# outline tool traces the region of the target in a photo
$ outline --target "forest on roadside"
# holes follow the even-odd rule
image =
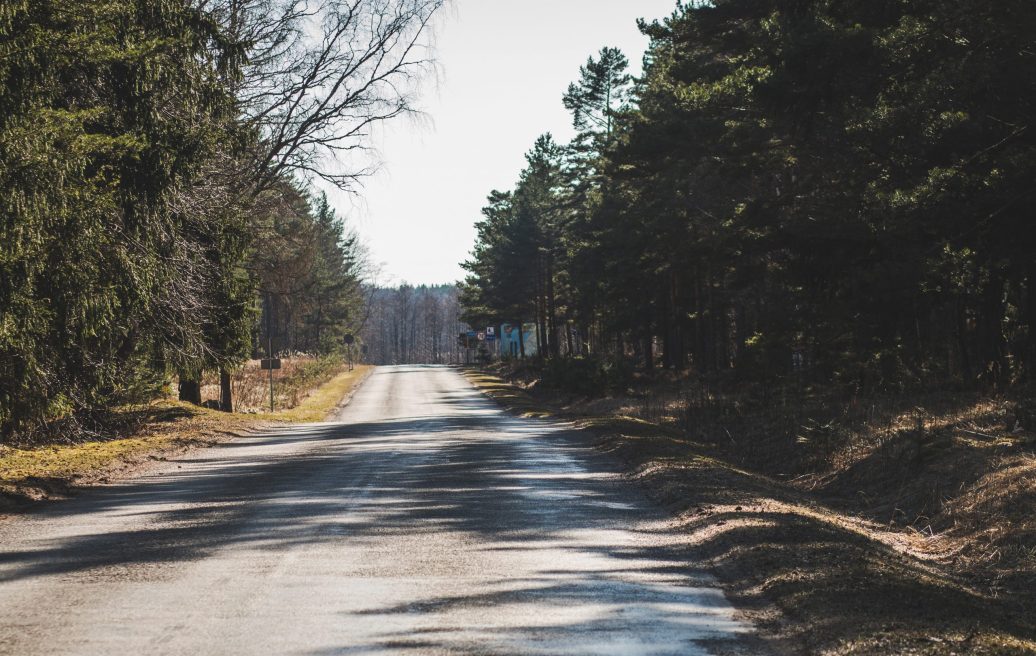
[[[907,616],[922,636],[934,625],[970,626],[960,645],[982,630],[1029,636],[1036,567],[1036,457],[1036,234],[1030,212],[1036,187],[1036,4],[1021,0],[877,0],[855,1],[714,0],[681,3],[671,16],[639,24],[650,40],[641,75],[632,76],[626,54],[606,46],[588,60],[559,99],[570,112],[577,136],[565,144],[546,133],[532,145],[516,185],[489,194],[461,290],[464,319],[473,325],[535,324],[539,353],[495,368],[509,380],[504,402],[528,391],[537,405],[602,432],[675,504],[694,498],[687,520],[710,535],[736,571],[754,572],[740,589],[766,590],[825,633],[829,617],[848,617],[838,654],[861,635],[876,653],[901,653],[887,644],[910,640],[911,630],[888,632]],[[894,534],[915,563],[889,576],[882,541]],[[971,644],[951,653],[1031,653],[1012,639],[989,638],[989,650]],[[925,588],[932,563],[961,594]],[[869,539],[874,558],[859,556],[860,534]],[[838,523],[866,528],[843,535],[830,529]],[[753,491],[733,504],[731,494],[739,488]],[[770,508],[755,503],[766,497],[783,500]],[[788,498],[810,511],[789,511]],[[831,515],[815,522],[816,507]]]
[[[296,350],[317,354],[340,350],[343,336],[361,325],[363,251],[320,191],[330,186],[349,190],[370,169],[367,138],[373,126],[411,112],[416,83],[428,67],[427,27],[443,0],[352,0],[348,2],[275,0],[16,0],[0,4],[0,419],[0,440],[26,439],[57,424],[90,430],[112,407],[152,399],[174,379],[181,399],[199,404],[203,372],[219,372],[222,409],[232,410],[230,374],[250,358]]]
[[[850,395],[927,384],[1001,389],[1032,377],[1036,364],[1036,232],[1030,223],[1036,161],[1032,123],[1036,87],[1036,4],[1022,2],[868,0],[864,2],[720,0],[682,3],[670,17],[640,23],[650,42],[640,77],[631,76],[626,54],[609,47],[592,56],[560,99],[570,111],[578,136],[560,144],[548,133],[535,142],[515,188],[489,194],[462,293],[466,320],[473,325],[535,322],[543,354],[554,362],[579,357],[584,375],[621,382],[624,371],[660,367],[744,382],[811,381]]]
[[[469,329],[460,319],[461,310],[457,285],[426,285],[414,286],[404,283],[394,287],[371,287],[366,290],[368,302],[363,329],[361,333],[364,361],[375,365],[418,364],[461,364],[464,360],[464,351],[458,340],[458,334]]]

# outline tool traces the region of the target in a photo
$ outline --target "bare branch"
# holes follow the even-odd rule
[[[433,65],[430,50],[430,22],[448,0],[199,0],[244,50],[243,75],[234,86],[243,119],[258,137],[253,171],[259,190],[270,188],[287,173],[320,178],[346,190],[354,187],[357,180],[371,171],[371,167],[348,162],[349,170],[343,171],[342,153],[370,151],[370,130],[376,125],[415,111],[414,100],[417,84]]]

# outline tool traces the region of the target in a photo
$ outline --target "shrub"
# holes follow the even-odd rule
[[[577,357],[566,359],[552,359],[547,361],[542,372],[541,384],[552,389],[573,394],[590,397],[603,395],[610,391],[623,389],[632,381],[633,369],[630,363],[623,361],[614,361],[590,357]]]

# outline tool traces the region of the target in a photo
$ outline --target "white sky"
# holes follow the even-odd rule
[[[405,119],[388,127],[377,142],[383,167],[377,175],[367,180],[357,199],[338,192],[330,192],[331,202],[368,243],[372,261],[383,265],[379,283],[447,283],[464,278],[459,263],[467,258],[474,242],[474,222],[481,218],[480,210],[491,189],[511,189],[524,165],[524,156],[540,133],[551,132],[560,143],[572,137],[571,120],[560,100],[569,83],[577,79],[579,67],[603,46],[620,47],[627,55],[636,74],[648,40],[636,28],[636,18],[660,18],[671,14],[677,0],[455,0],[436,30],[437,58],[441,67],[441,78],[428,84],[420,103],[428,118],[423,123]]]

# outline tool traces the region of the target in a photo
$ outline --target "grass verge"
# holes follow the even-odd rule
[[[147,407],[127,408],[117,411],[111,432],[106,437],[70,444],[56,443],[20,448],[0,445],[0,511],[22,510],[36,502],[67,497],[77,488],[106,483],[129,475],[148,464],[194,448],[209,446],[279,423],[306,423],[323,421],[346,401],[372,370],[370,366],[357,366],[354,370],[341,373],[312,391],[295,408],[270,414],[229,414],[172,400],[161,400]]]
[[[527,416],[564,418],[591,432],[600,448],[621,458],[631,479],[642,485],[650,496],[673,513],[686,536],[688,561],[710,565],[733,602],[780,652],[792,654],[831,654],[882,656],[887,654],[962,655],[1036,654],[1036,622],[1032,594],[1003,594],[993,582],[963,577],[929,546],[929,538],[905,528],[890,527],[844,511],[812,493],[746,468],[667,427],[625,417],[574,412],[484,372],[468,370],[470,382],[511,411]]]
[[[309,423],[323,421],[350,398],[352,393],[373,372],[373,367],[368,365],[358,365],[351,371],[344,371],[317,388],[304,398],[297,407],[279,412],[266,416],[270,420],[296,423]]]

